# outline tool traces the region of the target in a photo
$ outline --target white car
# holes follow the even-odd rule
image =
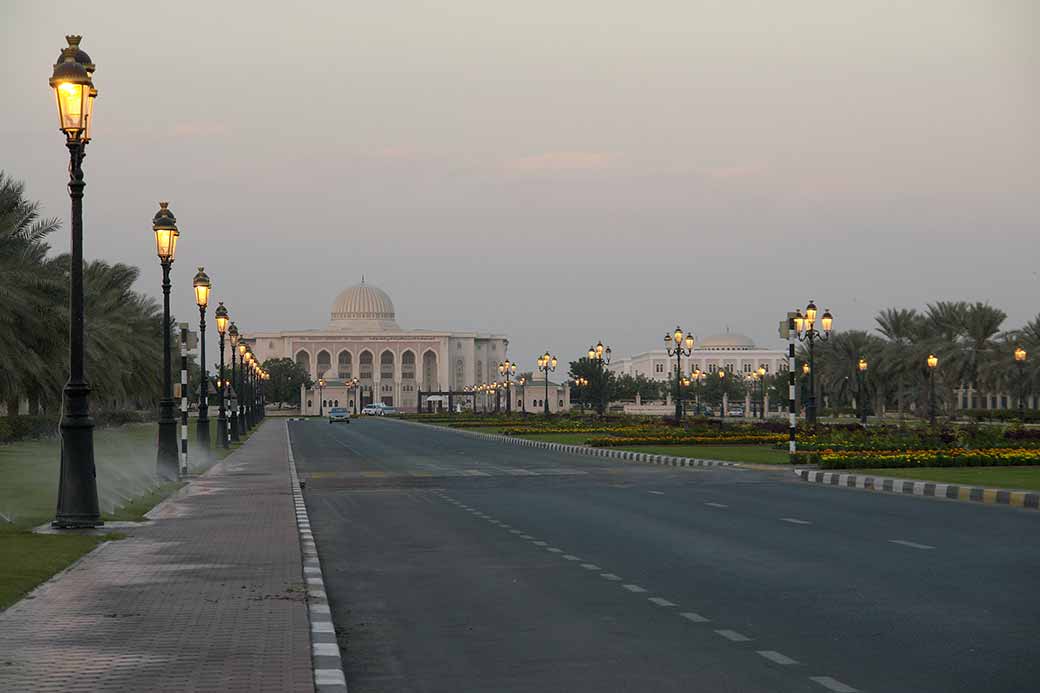
[[[389,405],[382,403],[374,403],[365,406],[361,411],[361,415],[366,415],[383,416],[389,414],[394,414],[398,413],[397,409]]]
[[[339,407],[334,407],[329,409],[329,423],[340,422],[338,421],[350,423],[349,411],[345,408]]]

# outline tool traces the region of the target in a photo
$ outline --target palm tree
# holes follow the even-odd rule
[[[980,394],[998,387],[1002,375],[996,347],[994,340],[1007,316],[1005,312],[981,301],[965,306],[962,315],[963,338],[957,341],[956,371],[951,373],[957,377],[956,387],[973,385]]]
[[[885,369],[890,378],[894,379],[897,407],[901,417],[905,415],[905,408],[907,392],[907,383],[914,371],[915,344],[921,335],[923,318],[915,309],[888,308],[881,311],[875,318],[878,325],[877,329],[888,341],[884,349]],[[875,377],[876,383],[881,381]]]

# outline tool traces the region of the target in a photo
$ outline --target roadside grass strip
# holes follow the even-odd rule
[[[319,693],[346,692],[347,686],[341,656],[329,605],[317,550],[310,527],[308,512],[305,504],[295,463],[291,440],[287,425],[288,461],[291,490],[295,507],[303,565],[303,572],[307,588],[307,602],[310,625],[312,666],[315,690]]]
[[[1040,492],[1016,491],[1005,489],[967,486],[929,481],[804,469],[795,469],[794,474],[806,482],[835,487],[931,498],[936,498],[954,501],[999,505],[1036,510],[1040,509]]]
[[[860,690],[829,676],[809,676],[809,680],[834,693],[860,693]],[[801,662],[778,651],[762,649],[754,653],[774,664],[786,667],[801,666]],[[712,629],[716,635],[732,643],[738,644],[755,641],[755,638],[731,629]],[[647,594],[648,589],[632,583],[625,583],[623,578],[613,573],[603,572],[598,575],[608,581],[620,583],[623,589],[633,594]],[[518,535],[527,538],[528,543],[542,547],[568,561],[581,561],[575,555],[563,553],[561,549],[548,546],[547,542],[532,539],[529,535]],[[711,619],[696,612],[688,611],[677,612],[677,615],[692,624],[701,624],[712,623]],[[678,607],[678,604],[663,597],[653,596],[646,598],[648,602],[662,608]],[[433,493],[448,503],[460,508],[468,507],[439,491]],[[929,546],[903,540],[889,540],[890,542],[914,548],[935,548]],[[590,563],[581,563],[580,567],[590,571],[600,571],[600,566]],[[781,520],[797,524],[812,524],[811,522],[794,518],[780,518]]]

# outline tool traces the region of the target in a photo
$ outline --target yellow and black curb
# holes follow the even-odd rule
[[[793,472],[804,481],[825,485],[906,495],[940,498],[949,500],[987,504],[1002,505],[1036,510],[1040,509],[1040,493],[991,488],[967,486],[924,481],[802,469],[797,469]]]

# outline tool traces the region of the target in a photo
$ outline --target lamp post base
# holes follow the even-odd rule
[[[66,406],[60,425],[61,447],[59,488],[56,515],[51,527],[65,529],[102,527],[99,508],[93,447],[93,436],[94,424],[92,418],[86,414],[88,387],[67,386],[65,390]],[[80,410],[84,413],[70,414],[68,410]],[[71,401],[81,398],[81,402]]]
[[[233,411],[230,416],[229,420],[230,432],[230,438],[232,442],[238,442],[240,438],[238,421],[238,417],[237,413]]]
[[[179,465],[178,461],[179,449],[177,433],[177,422],[175,416],[173,399],[163,398],[160,402],[160,414],[158,423],[159,431],[157,453],[157,473],[160,478],[171,480],[177,479],[179,474]]]
[[[204,417],[199,417],[197,420],[197,444],[202,448],[207,450],[210,446],[210,420],[208,416]]]
[[[217,420],[217,434],[220,439],[221,446],[225,448],[229,448],[227,418],[223,416],[219,416]]]

